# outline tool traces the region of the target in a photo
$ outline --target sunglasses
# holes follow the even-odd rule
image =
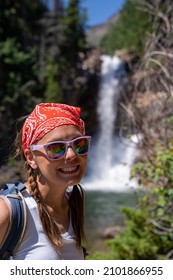
[[[37,150],[44,149],[49,160],[58,160],[64,157],[69,147],[73,147],[72,148],[76,155],[84,155],[88,153],[90,145],[91,136],[82,136],[69,141],[58,141],[52,142],[42,145],[31,145],[30,148],[31,151],[35,151]]]

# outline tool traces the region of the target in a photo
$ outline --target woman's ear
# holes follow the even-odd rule
[[[35,156],[33,152],[29,149],[25,149],[25,154],[26,160],[31,167],[33,169],[37,169],[38,167],[35,160]]]

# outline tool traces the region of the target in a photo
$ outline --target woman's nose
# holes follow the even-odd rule
[[[66,161],[71,160],[72,160],[76,157],[76,153],[74,151],[72,147],[68,147],[67,150],[65,157]]]

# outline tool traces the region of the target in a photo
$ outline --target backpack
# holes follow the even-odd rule
[[[26,212],[26,205],[22,195],[22,193],[26,188],[23,183],[19,182],[5,184],[1,187],[0,188],[0,198],[4,200],[9,208],[10,212],[10,225],[9,225],[7,233],[4,239],[2,244],[0,246],[0,260],[5,260],[12,258],[13,252],[15,248],[21,241],[25,230],[27,218]]]

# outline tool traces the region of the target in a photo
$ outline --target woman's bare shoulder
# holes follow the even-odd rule
[[[6,202],[2,199],[0,197],[0,244],[1,244],[7,231],[9,225],[10,219],[10,211],[8,207]]]

